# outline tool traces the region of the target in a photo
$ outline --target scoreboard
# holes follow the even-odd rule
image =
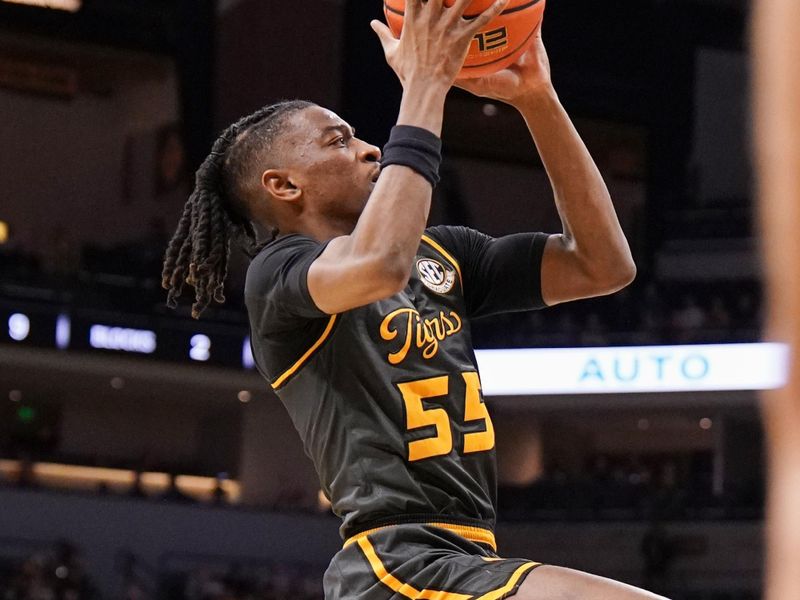
[[[254,369],[248,326],[204,322],[186,321],[170,317],[126,315],[96,311],[74,311],[51,305],[27,304],[23,305],[0,304],[0,343],[113,354],[137,355],[162,360],[210,363],[233,368]]]

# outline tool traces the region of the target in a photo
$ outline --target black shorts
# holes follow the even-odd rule
[[[439,523],[435,524],[410,524],[392,525],[360,533],[347,540],[343,548],[333,558],[324,576],[325,600],[499,600],[515,594],[525,577],[540,564],[522,559],[505,559],[497,556],[493,532],[484,529]]]

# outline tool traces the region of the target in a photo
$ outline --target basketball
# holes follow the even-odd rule
[[[546,0],[510,0],[503,12],[478,32],[471,43],[467,57],[458,77],[460,79],[476,78],[502,70],[513,63],[526,51],[533,39],[535,31],[542,19]],[[387,23],[395,36],[399,37],[403,24],[405,5],[405,0],[384,0],[384,11]],[[494,0],[473,0],[465,12],[465,18],[473,17],[490,7]],[[456,0],[444,0],[445,6],[452,6]]]

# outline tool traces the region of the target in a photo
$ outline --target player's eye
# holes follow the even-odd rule
[[[338,136],[332,141],[332,145],[341,146],[346,146],[348,141],[344,136]]]

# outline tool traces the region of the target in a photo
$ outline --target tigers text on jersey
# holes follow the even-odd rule
[[[496,478],[494,428],[483,400],[470,333],[470,318],[541,307],[540,267],[546,234],[532,233],[494,238],[464,227],[439,226],[427,229],[421,241],[407,287],[390,297],[334,316],[318,310],[307,290],[307,269],[326,246],[302,235],[286,235],[269,244],[250,264],[245,290],[255,362],[289,413],[316,468],[322,488],[343,522],[340,532],[344,538],[384,524],[438,521],[493,529],[495,520]]]

